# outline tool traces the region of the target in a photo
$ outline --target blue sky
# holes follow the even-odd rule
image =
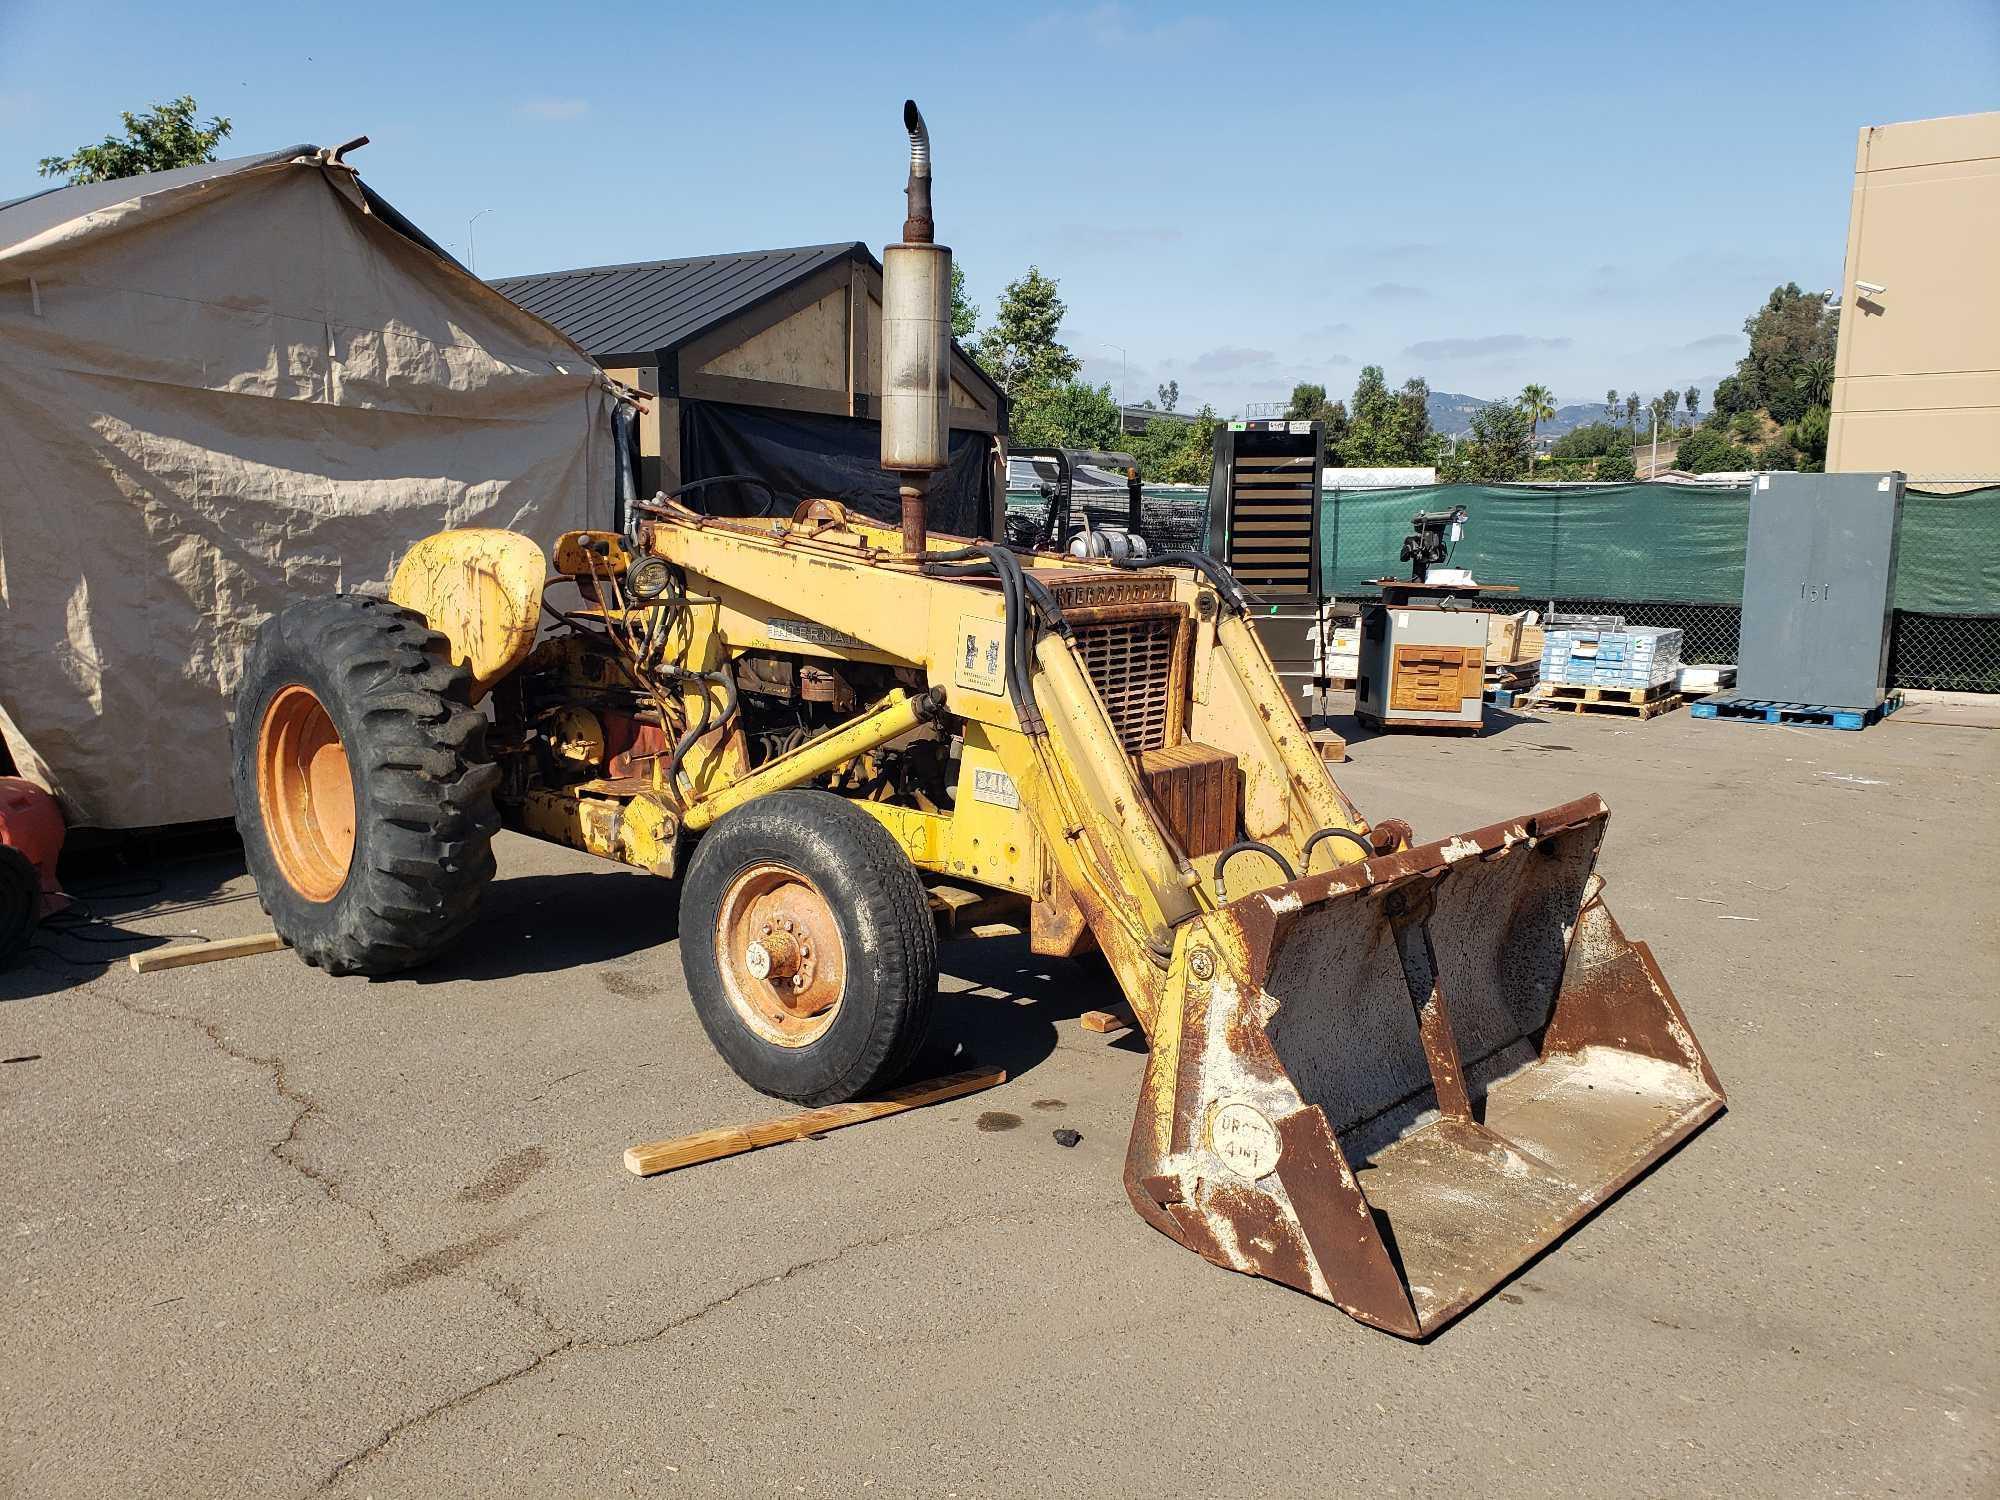
[[[1645,7],[1521,3],[997,6],[371,4],[149,6],[0,0],[0,200],[36,188],[35,161],[106,134],[120,111],[186,92],[234,121],[231,152],[371,135],[355,162],[374,187],[462,257],[473,213],[483,275],[845,239],[893,239],[902,220],[900,100],[917,96],[936,140],[938,222],[989,315],[999,287],[1032,263],[1061,280],[1072,342],[1090,373],[1139,399],[1167,378],[1224,411],[1281,397],[1301,378],[1346,391],[1363,363],[1488,398],[1540,379],[1565,399],[1600,399],[1603,389],[1713,383],[1742,352],[1741,320],[1778,281],[1831,288],[1840,278],[1856,129],[1865,124],[2000,108],[2000,0],[1783,0]]]

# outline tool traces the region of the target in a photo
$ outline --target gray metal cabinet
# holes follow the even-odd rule
[[[1870,710],[1885,698],[1898,528],[1904,492],[1903,474],[1781,474],[1760,475],[1751,499],[1736,698]]]

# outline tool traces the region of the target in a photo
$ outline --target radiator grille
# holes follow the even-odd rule
[[[1079,626],[1074,633],[1074,643],[1092,683],[1103,702],[1126,750],[1133,753],[1164,747],[1167,743],[1170,681],[1179,621],[1174,616],[1155,619]]]

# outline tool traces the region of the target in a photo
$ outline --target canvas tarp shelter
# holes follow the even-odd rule
[[[296,597],[381,587],[407,545],[438,528],[480,525],[514,527],[549,543],[564,528],[607,522],[614,491],[613,387],[573,342],[480,283],[326,152],[303,148],[47,193],[0,207],[0,731],[19,770],[56,791],[73,823],[135,828],[229,815],[229,708],[243,657],[261,621]]]

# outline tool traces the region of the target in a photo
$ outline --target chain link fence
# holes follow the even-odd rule
[[[1896,687],[2000,693],[2000,614],[1980,608],[1994,595],[1990,575],[2000,568],[2000,477],[1956,474],[1912,476],[1905,508],[1905,543],[1900,555],[1899,592],[1962,607],[1894,610],[1889,663],[1890,682]],[[1631,624],[1682,629],[1682,660],[1692,663],[1735,663],[1740,648],[1740,605],[1710,600],[1618,596],[1604,592],[1535,597],[1524,591],[1512,608],[1560,614],[1623,616]],[[1356,562],[1375,573],[1400,573],[1397,552],[1407,528],[1407,510],[1377,507],[1333,522],[1342,495],[1327,499],[1328,567]],[[1141,532],[1154,551],[1200,548],[1220,551],[1218,539],[1207,537],[1207,494],[1192,488],[1147,488],[1143,495]],[[1087,514],[1093,526],[1125,526],[1127,513],[1125,495],[1077,491],[1072,502],[1073,525]],[[1009,522],[1040,521],[1048,503],[1037,494],[1009,494]],[[1567,573],[1576,550],[1617,541],[1572,524],[1575,540],[1561,542]],[[1733,575],[1712,581],[1714,591],[1740,596],[1740,547]],[[1923,556],[1907,544],[1913,525],[1924,528]],[[1355,599],[1353,586],[1339,591],[1342,604]]]

